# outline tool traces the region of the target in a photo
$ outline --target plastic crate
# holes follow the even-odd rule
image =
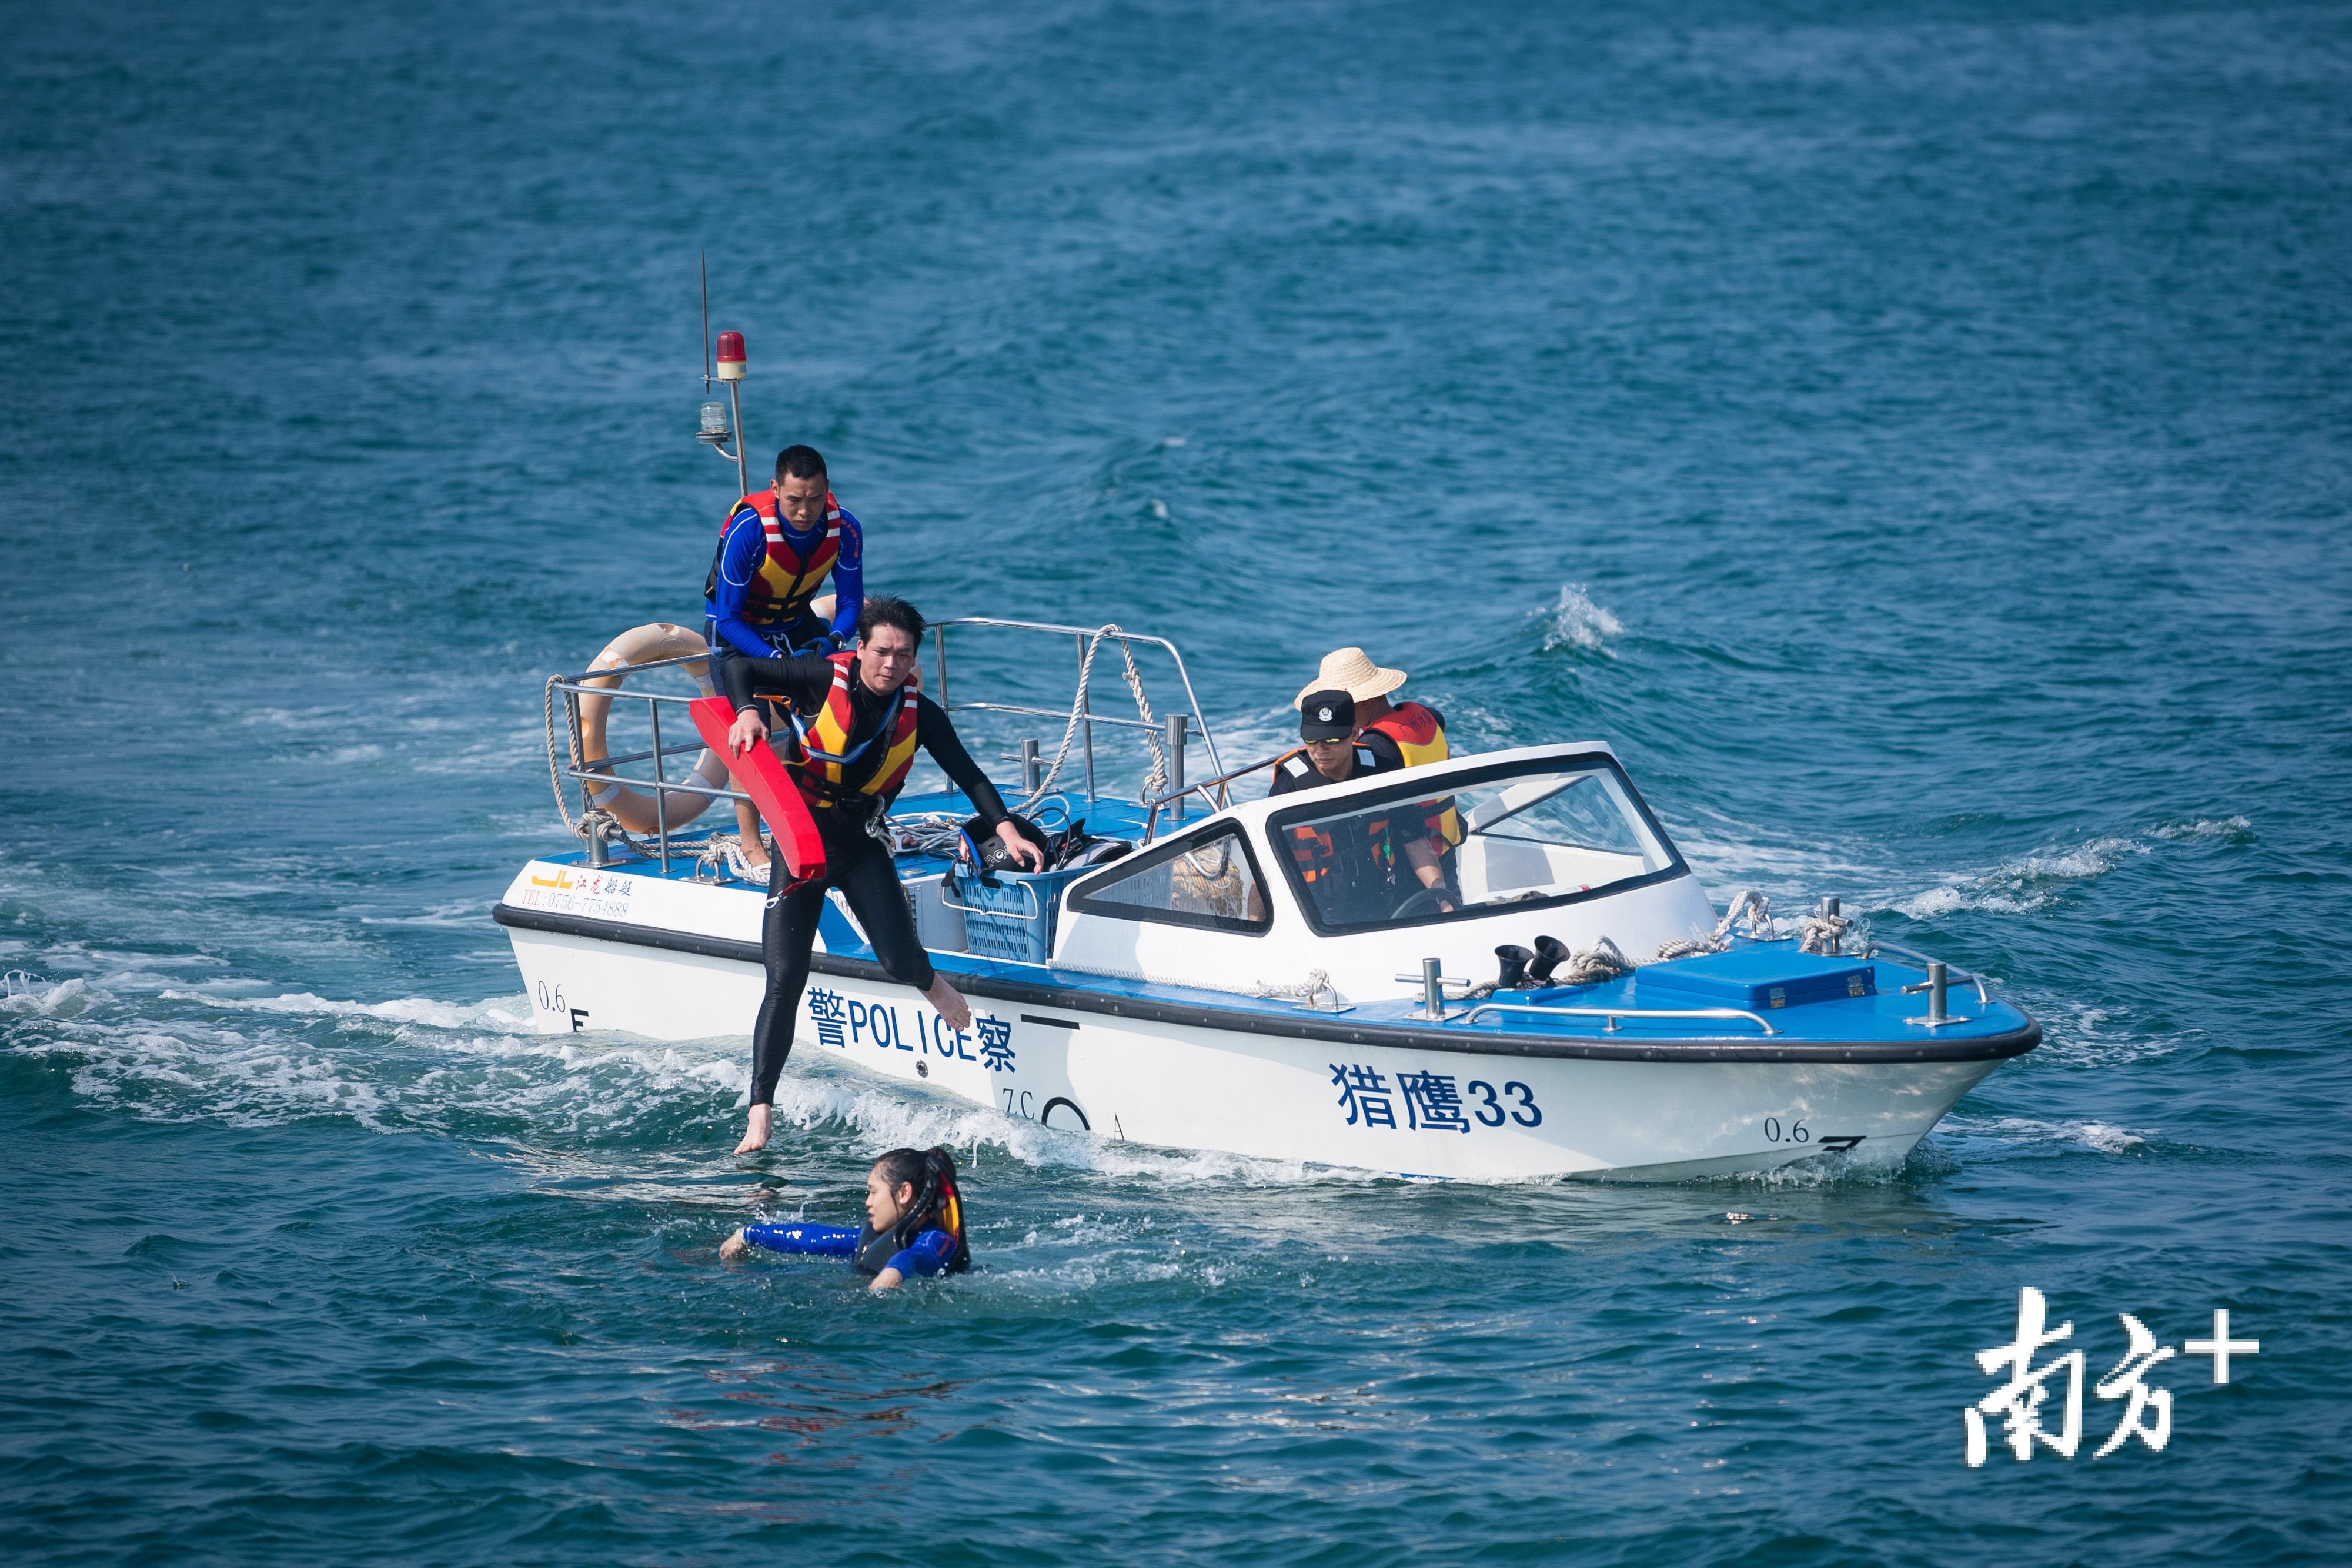
[[[1061,893],[1069,883],[1094,867],[1074,866],[1042,873],[976,872],[961,863],[949,871],[940,890],[943,904],[962,914],[967,950],[975,956],[1040,964],[1046,963],[1052,949]]]

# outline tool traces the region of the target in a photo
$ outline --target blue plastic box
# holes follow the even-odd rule
[[[1641,967],[1635,983],[1644,998],[1682,1006],[1664,993],[1672,993],[1706,1005],[1735,1007],[1761,1011],[1833,999],[1874,995],[1874,967],[1869,960],[1850,956],[1803,954],[1790,943],[1751,946]]]
[[[968,950],[975,956],[1040,964],[1046,963],[1052,949],[1061,894],[1069,883],[1096,867],[1074,866],[1040,873],[977,872],[960,862],[946,873],[941,890],[943,902],[963,912]]]

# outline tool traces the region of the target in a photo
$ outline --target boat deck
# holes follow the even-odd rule
[[[1747,1019],[1694,1019],[1687,1014],[1705,1000],[1642,977],[1661,966],[1587,986],[1502,993],[1490,1000],[1514,1010],[1532,1006],[1590,1009],[1580,1014],[1482,1009],[1477,1002],[1451,999],[1441,1020],[1427,1017],[1417,987],[1400,982],[1395,996],[1362,998],[1342,1009],[1312,1008],[1288,998],[934,949],[933,965],[969,993],[1072,1014],[1071,1026],[1088,1013],[1362,1043],[1411,1042],[1427,1048],[1549,1055],[1572,1043],[1576,1053],[1642,1059],[1832,1060],[1947,1060],[2011,1054],[2029,1049],[2039,1031],[2021,1010],[1997,998],[1980,1003],[1973,986],[1953,986],[1950,1019],[1932,1028],[1915,1021],[1926,1011],[1924,998],[1901,992],[1922,977],[1919,968],[1882,958],[1868,960],[1874,993],[1810,1001],[1788,1009],[1759,1011],[1773,1032]],[[821,919],[816,972],[881,977],[874,951],[834,900]],[[710,886],[710,871],[698,863],[698,841],[674,837],[668,868],[614,845],[605,871]],[[1092,834],[1140,840],[1145,814],[1129,801],[1056,796]],[[708,935],[635,926],[624,939],[757,964],[758,945]],[[931,812],[968,817],[971,805],[958,791],[902,796],[892,813],[902,820]],[[500,907],[500,920],[610,937],[609,922],[535,916]],[[901,879],[912,883],[941,874],[952,862],[945,855],[909,852],[898,858]],[[536,857],[544,864],[585,867],[585,851]],[[765,890],[724,877],[712,890],[758,897]],[[1235,985],[1297,983],[1304,976],[1235,977]],[[1644,1010],[1682,1013],[1668,1019],[1628,1016]],[[1762,946],[1794,954],[1794,942]]]

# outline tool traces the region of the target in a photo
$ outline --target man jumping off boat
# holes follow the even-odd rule
[[[857,626],[862,602],[862,526],[832,497],[824,458],[813,447],[795,444],[778,454],[772,487],[740,499],[724,526],[705,587],[708,639],[713,684],[725,690],[724,666],[739,658],[763,659],[800,653],[830,654],[847,645]],[[768,862],[752,807],[738,801],[737,815],[744,858],[756,872]],[[830,623],[817,617],[818,592],[830,576],[835,589]]]
[[[918,690],[914,664],[925,622],[912,605],[892,596],[877,595],[864,601],[854,625],[859,643],[852,653],[728,659],[718,670],[737,716],[728,738],[731,755],[740,756],[769,734],[759,706],[768,696],[788,701],[793,732],[779,749],[824,842],[824,877],[778,888],[768,897],[761,941],[767,986],[755,1027],[751,1103],[740,1154],[755,1153],[769,1142],[773,1091],[789,1052],[827,887],[839,887],[891,979],[921,991],[953,1030],[971,1027],[970,1007],[951,985],[934,971],[918,936],[891,853],[869,831],[887,812],[908,776],[918,746],[930,754],[1019,866],[1042,871],[1045,856],[1012,822],[1000,795],[962,746],[945,710]]]

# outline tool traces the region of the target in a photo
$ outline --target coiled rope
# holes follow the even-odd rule
[[[1117,623],[1105,623],[1089,637],[1082,660],[1075,694],[1064,731],[1050,767],[1044,772],[1035,789],[1013,810],[1025,816],[1052,792],[1087,715],[1091,671],[1101,644],[1107,640],[1117,640],[1124,665],[1123,675],[1135,699],[1152,765],[1143,782],[1140,797],[1147,800],[1160,794],[1167,785],[1167,759],[1130,644],[1124,640],[1121,628]]]
[[[1635,967],[1612,939],[1604,936],[1600,938],[1592,948],[1572,955],[1569,961],[1555,970],[1549,983],[1569,986],[1589,985],[1631,973]]]

